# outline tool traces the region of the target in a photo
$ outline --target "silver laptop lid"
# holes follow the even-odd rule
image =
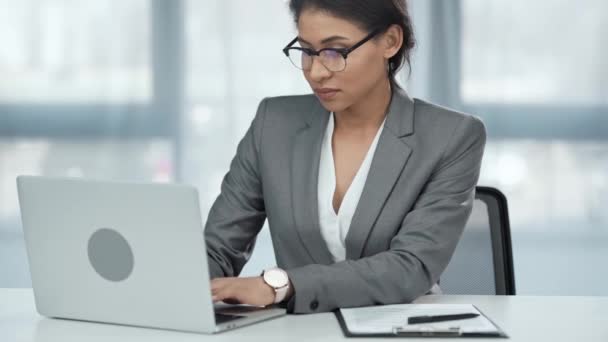
[[[181,185],[95,181],[70,178],[59,178],[20,176],[17,180],[20,206],[37,309],[40,314],[48,316],[199,332],[215,332],[216,328],[210,291],[207,261],[197,190],[193,187]]]

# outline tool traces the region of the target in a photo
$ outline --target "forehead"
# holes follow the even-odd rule
[[[311,43],[316,44],[320,43],[325,38],[338,35],[350,39],[360,38],[360,36],[366,32],[354,22],[336,16],[326,11],[315,9],[306,9],[301,12],[297,25],[299,37]]]

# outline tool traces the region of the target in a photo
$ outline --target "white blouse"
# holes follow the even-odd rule
[[[336,184],[335,165],[333,157],[332,142],[334,127],[334,113],[331,113],[323,140],[321,149],[318,182],[318,207],[320,227],[321,233],[334,260],[336,262],[345,260],[346,254],[345,243],[345,239],[349,230],[353,215],[358,203],[366,181],[375,150],[385,122],[382,123],[361,165],[343,198],[337,214],[332,205]]]

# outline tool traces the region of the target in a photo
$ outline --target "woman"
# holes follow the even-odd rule
[[[395,76],[400,67],[409,61],[414,42],[412,27],[405,0],[290,0],[299,35],[284,50],[309,83],[315,95],[268,98],[262,101],[251,126],[242,140],[221,187],[221,193],[211,209],[205,230],[214,299],[256,305],[285,302],[290,312],[303,313],[330,311],[336,308],[408,302],[430,291],[449,261],[471,211],[485,143],[485,128],[478,119],[409,97],[396,83]],[[250,255],[256,236],[267,217],[278,266],[265,271],[261,277],[236,278]]]

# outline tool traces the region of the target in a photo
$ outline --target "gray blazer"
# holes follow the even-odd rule
[[[288,302],[288,311],[298,313],[330,311],[337,308],[409,302],[426,293],[436,283],[451,257],[471,211],[486,138],[485,127],[479,119],[409,97],[403,90],[394,89],[385,126],[378,143],[366,182],[346,239],[346,261],[334,263],[320,232],[317,202],[317,183],[321,143],[329,115],[314,95],[267,98],[263,100],[249,129],[239,144],[234,158],[221,186],[221,192],[210,210],[205,229],[205,234],[211,277],[237,276],[250,256],[257,235],[267,217],[278,266],[286,270],[295,289],[295,296]]]

